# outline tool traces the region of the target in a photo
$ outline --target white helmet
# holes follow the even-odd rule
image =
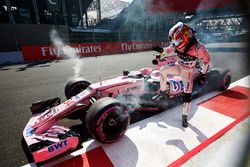
[[[184,51],[184,50],[186,46],[190,41],[194,35],[193,36],[193,31],[188,25],[183,23],[184,22],[179,22],[171,28],[169,32],[169,39],[170,41],[175,47],[178,51]]]

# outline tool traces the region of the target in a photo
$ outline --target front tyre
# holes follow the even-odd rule
[[[89,109],[86,116],[86,126],[89,132],[93,138],[102,143],[112,143],[120,139],[123,135],[127,129],[128,126],[130,122],[130,118],[129,114],[125,105],[121,103],[117,100],[113,98],[107,97],[100,99],[93,104]]]
[[[67,99],[69,99],[74,96],[78,94],[88,88],[88,87],[91,83],[88,81],[81,78],[74,78],[70,80],[69,80],[66,85],[65,88],[65,95]],[[87,108],[82,109],[84,110],[79,110],[74,112],[67,116],[67,118],[72,119],[81,119],[84,125],[85,123],[86,112]]]
[[[85,80],[81,78],[76,78],[69,80],[66,85],[65,88],[65,95],[67,99],[70,99],[71,97],[76,95],[83,91],[91,84],[90,82]]]

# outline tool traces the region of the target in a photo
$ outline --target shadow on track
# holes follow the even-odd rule
[[[61,61],[59,60],[51,60],[49,61],[36,61],[28,63],[24,63],[25,66],[17,68],[16,71],[17,72],[21,72],[27,70],[29,68],[34,68],[39,67],[37,68],[42,67],[48,67],[52,66],[48,63],[57,63]]]

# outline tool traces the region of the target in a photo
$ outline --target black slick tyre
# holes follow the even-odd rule
[[[123,135],[127,129],[128,126],[130,122],[130,117],[128,112],[126,106],[114,98],[106,97],[96,101],[89,109],[86,116],[86,126],[89,132],[93,138],[102,143],[112,143],[120,139]]]
[[[70,80],[69,80],[66,85],[65,88],[65,95],[67,99],[72,98],[70,97],[74,96],[83,91],[91,84],[90,82],[81,78],[75,78]]]

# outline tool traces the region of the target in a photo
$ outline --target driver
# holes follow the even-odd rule
[[[165,51],[167,53],[171,53],[175,52],[177,55],[177,60],[175,64],[162,66],[160,70],[161,77],[160,78],[160,90],[158,94],[152,98],[155,100],[165,99],[165,98],[169,92],[169,87],[167,83],[168,81],[168,77],[175,75],[181,76],[183,83],[183,101],[182,124],[183,128],[188,126],[187,116],[190,110],[191,105],[193,84],[194,72],[195,66],[198,59],[202,61],[202,66],[201,75],[199,81],[201,85],[205,83],[206,74],[208,70],[210,62],[210,56],[204,45],[195,37],[194,32],[186,23],[179,22],[170,29],[169,34],[170,45],[166,48],[162,48],[158,46],[153,47],[153,51],[154,50],[161,53]]]

